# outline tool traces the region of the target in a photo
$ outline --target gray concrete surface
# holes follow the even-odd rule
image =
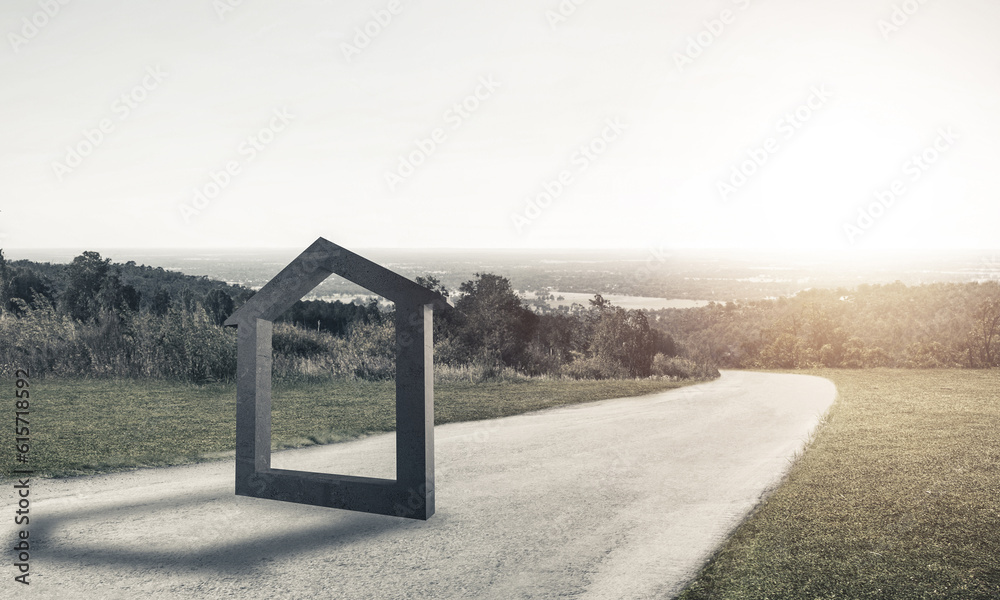
[[[425,522],[234,496],[232,461],[67,480],[36,480],[31,491],[32,586],[13,583],[14,567],[3,561],[3,597],[62,598],[586,598],[669,598],[679,590],[769,488],[777,484],[837,393],[829,381],[808,376],[726,372],[719,381],[657,395],[574,406],[491,421],[437,427],[437,515]],[[387,477],[394,476],[394,436],[382,435],[350,443],[275,453],[275,467]],[[11,541],[16,527],[4,517],[3,539]],[[5,514],[13,514],[13,494],[5,492]]]

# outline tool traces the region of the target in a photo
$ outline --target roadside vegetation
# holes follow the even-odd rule
[[[840,396],[813,441],[782,484],[735,533],[679,598],[683,600],[814,599],[929,599],[982,600],[1000,598],[1000,398],[1000,371],[880,370],[819,370],[810,372],[833,380]]]
[[[254,290],[130,263],[114,264],[94,252],[85,252],[67,265],[38,264],[27,261],[6,262],[0,250],[0,373],[10,376],[18,369],[30,368],[32,377],[136,378],[205,383],[233,381],[236,371],[235,331],[221,324],[253,294]],[[435,360],[440,364],[469,373],[474,380],[493,381],[512,371],[520,375],[592,380],[659,377],[673,380],[718,378],[718,371],[713,366],[688,359],[667,333],[651,328],[645,312],[614,307],[598,295],[585,308],[579,305],[556,312],[539,312],[524,304],[505,277],[484,273],[462,284],[453,299],[456,310],[442,312],[435,316]],[[276,323],[273,346],[276,379],[353,378],[376,382],[394,378],[394,313],[373,300],[363,304],[311,300],[297,302]],[[418,277],[417,282],[449,296],[437,279]]]
[[[650,326],[668,332],[689,359],[723,368],[755,368],[780,369],[900,367],[905,368],[1000,368],[1000,281],[992,281],[906,286],[899,282],[886,285],[861,285],[851,289],[809,289],[788,297],[758,301],[713,303],[703,308],[650,311]]]

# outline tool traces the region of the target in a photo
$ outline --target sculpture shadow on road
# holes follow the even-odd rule
[[[396,530],[428,527],[426,522],[234,496],[212,492],[197,493],[179,492],[175,495],[139,502],[105,502],[99,507],[74,511],[71,506],[59,511],[39,512],[30,522],[32,554],[42,560],[95,567],[178,568],[240,572],[267,564],[270,560],[323,549],[331,551]],[[65,538],[89,536],[89,544]],[[10,536],[11,548],[17,539]]]

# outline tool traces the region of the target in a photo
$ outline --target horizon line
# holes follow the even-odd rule
[[[438,251],[442,252],[485,251],[552,252],[683,252],[688,251],[711,252],[798,252],[855,255],[865,253],[935,252],[950,253],[1000,252],[1000,247],[943,247],[853,248],[840,248],[733,247],[663,246],[633,247],[598,247],[568,246],[564,247],[482,246],[351,246],[357,249],[387,251],[391,250],[408,251]],[[118,251],[205,251],[228,252],[251,251],[284,251],[305,250],[300,246],[149,246],[92,246],[76,246],[0,247],[0,251],[35,252]]]

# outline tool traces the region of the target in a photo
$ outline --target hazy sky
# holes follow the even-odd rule
[[[796,0],[595,0],[472,2],[453,0],[366,1],[138,0],[5,0],[0,7],[0,115],[0,247],[303,247],[320,235],[349,247],[675,247],[857,249],[927,247],[1000,248],[1000,205],[995,177],[1000,157],[1000,4],[993,0],[841,0],[833,3]]]

